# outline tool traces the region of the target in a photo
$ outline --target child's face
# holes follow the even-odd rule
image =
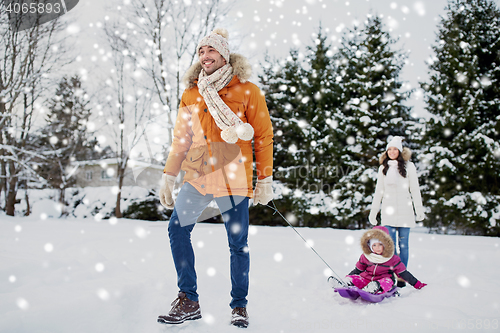
[[[383,250],[384,250],[384,246],[380,243],[376,243],[372,245],[372,250],[374,253],[379,255],[382,254]]]

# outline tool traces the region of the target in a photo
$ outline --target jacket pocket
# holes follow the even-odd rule
[[[182,164],[182,168],[186,173],[184,179],[188,181],[194,179],[198,178],[206,174],[207,168],[206,169],[209,154],[208,153],[208,146],[198,146],[200,147],[191,148],[188,152],[185,159]]]
[[[211,166],[214,168],[214,172],[224,167],[234,161],[240,154],[241,150],[238,144],[231,144],[224,142],[212,142],[210,145],[212,157],[210,161]]]

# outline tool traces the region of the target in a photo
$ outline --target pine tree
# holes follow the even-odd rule
[[[285,184],[292,186],[296,183],[296,179],[292,170],[301,166],[303,162],[300,158],[297,152],[300,145],[305,139],[301,136],[302,131],[299,124],[295,119],[305,112],[303,103],[301,102],[303,87],[302,77],[305,75],[302,66],[303,59],[299,61],[299,52],[296,50],[292,50],[287,60],[273,60],[267,57],[264,67],[264,73],[260,78],[266,97],[267,104],[273,124],[274,130],[274,163],[278,172],[274,174],[274,179],[280,181]]]
[[[303,55],[297,50],[291,50],[287,59],[277,60],[266,56],[264,71],[260,78],[273,125],[274,135],[274,172],[273,177],[280,185],[276,194],[281,195],[278,207],[282,213],[291,218],[291,222],[302,221],[305,210],[304,204],[301,194],[294,195],[300,181],[300,173],[303,162],[298,152],[299,145],[306,140],[302,135],[301,124],[296,120],[304,112],[304,105],[301,101],[301,93],[304,84],[302,79],[304,75],[303,62]],[[259,221],[267,225],[282,224],[278,216],[269,217],[267,210],[256,206],[250,212],[253,221]]]
[[[91,156],[94,147],[96,143],[88,130],[86,125],[90,115],[90,111],[88,108],[88,97],[82,87],[81,79],[77,76],[69,78],[65,76],[59,84],[54,97],[48,103],[48,107],[49,111],[46,118],[46,125],[41,131],[41,144],[48,159],[40,163],[40,175],[46,179],[52,188],[60,189],[59,200],[61,204],[65,205],[65,189],[75,184],[74,172],[72,162],[85,159]]]
[[[339,83],[342,105],[337,115],[338,127],[344,146],[341,153],[343,177],[339,181],[338,188],[334,194],[337,200],[336,209],[342,218],[337,227],[344,228],[356,228],[365,227],[369,208],[375,188],[379,163],[377,158],[385,150],[387,139],[392,136],[399,135],[409,140],[411,136],[410,126],[414,120],[410,115],[410,108],[404,105],[405,100],[409,98],[411,91],[403,91],[403,84],[399,76],[407,56],[400,50],[393,49],[397,41],[387,32],[380,17],[369,14],[361,30],[357,26],[344,35],[341,48],[335,58],[336,74],[335,81]]]
[[[426,92],[427,110],[435,116],[428,122],[423,144],[427,146],[427,172],[425,198],[431,208],[427,226],[446,233],[450,228],[462,233],[500,236],[498,217],[500,213],[500,122],[500,12],[493,1],[486,0],[456,0],[448,2],[447,16],[443,18],[439,26],[436,43],[433,47],[435,55],[430,67],[430,82],[421,85]]]
[[[274,128],[275,162],[275,179],[284,185],[283,200],[285,206],[282,210],[291,211],[301,225],[331,225],[331,214],[327,211],[321,212],[319,208],[324,206],[324,198],[330,194],[336,176],[335,149],[338,141],[334,130],[333,111],[337,103],[332,82],[331,50],[326,37],[320,29],[314,42],[314,46],[307,47],[306,54],[302,55],[298,50],[292,50],[287,60],[272,60],[267,57],[264,72],[260,79],[266,93],[267,102]]]

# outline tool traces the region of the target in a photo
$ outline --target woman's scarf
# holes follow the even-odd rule
[[[388,163],[389,167],[386,176],[385,184],[389,185],[393,185],[397,184],[399,177],[398,165],[398,161],[394,160],[389,160]]]

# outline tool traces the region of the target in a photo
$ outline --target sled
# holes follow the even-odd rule
[[[334,288],[335,292],[338,292],[341,297],[347,298],[352,300],[356,300],[360,297],[364,300],[372,303],[376,303],[380,302],[384,299],[390,297],[398,296],[399,295],[398,291],[398,287],[394,287],[386,293],[376,294],[372,294],[366,291],[364,291],[354,286],[349,287],[344,287]]]

